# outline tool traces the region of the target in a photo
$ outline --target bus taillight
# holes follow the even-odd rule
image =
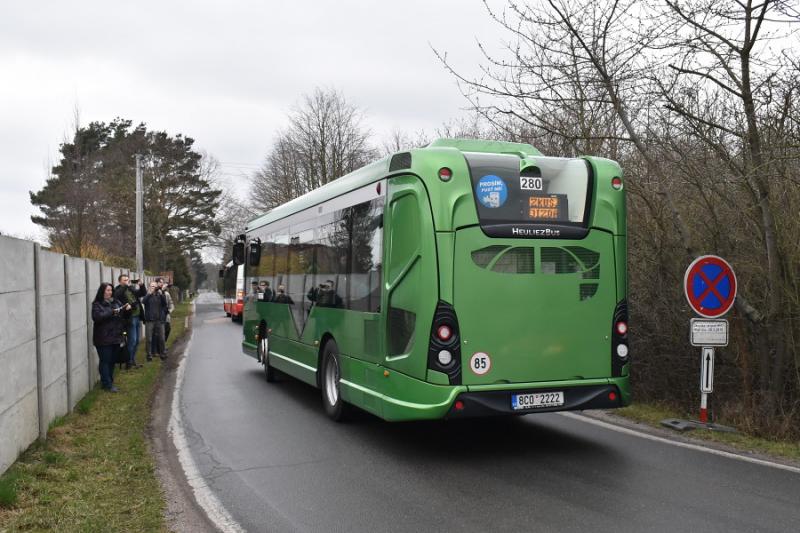
[[[460,339],[457,319],[454,308],[450,304],[440,301],[436,309],[431,329],[428,359],[428,368],[432,370],[446,374],[451,385],[461,384],[461,362]]]
[[[622,300],[617,304],[612,321],[612,344],[611,348],[612,370],[612,376],[619,377],[622,375],[622,368],[629,360],[628,317],[626,300]]]
[[[621,190],[623,185],[622,179],[619,177],[614,177],[611,182],[612,186],[615,190]]]

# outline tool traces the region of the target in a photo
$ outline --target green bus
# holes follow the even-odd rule
[[[621,168],[614,161],[593,157],[567,158],[545,157],[531,145],[496,141],[439,139],[424,148],[398,153],[369,165],[276,208],[249,223],[234,246],[234,262],[245,264],[244,351],[263,365],[267,381],[274,381],[277,370],[321,389],[324,408],[333,419],[340,420],[353,405],[389,421],[450,418],[620,407],[630,403],[626,260],[626,211]]]

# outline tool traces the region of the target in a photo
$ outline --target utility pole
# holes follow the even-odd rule
[[[143,253],[143,189],[142,166],[142,158],[141,154],[135,154],[136,168],[136,268],[140,276],[144,276]],[[145,279],[143,277],[139,279]]]

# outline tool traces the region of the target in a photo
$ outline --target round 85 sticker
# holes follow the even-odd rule
[[[472,355],[469,364],[470,370],[477,375],[483,375],[489,372],[491,368],[491,360],[488,354],[481,352],[477,352]]]

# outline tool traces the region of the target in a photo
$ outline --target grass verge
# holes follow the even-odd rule
[[[0,532],[25,531],[167,531],[164,520],[165,503],[157,480],[154,461],[147,447],[145,432],[150,416],[150,399],[162,363],[155,361],[138,370],[124,371],[115,370],[114,380],[121,393],[111,394],[96,388],[79,401],[73,413],[50,425],[47,441],[34,443],[0,479]],[[184,320],[190,311],[190,303],[176,305],[168,347],[184,334]],[[144,362],[144,345],[140,344],[137,361]]]
[[[755,452],[800,462],[800,442],[775,440],[752,436],[744,433],[726,433],[711,431],[703,429],[696,429],[682,434],[691,438],[723,444],[743,452]],[[648,404],[640,403],[609,412],[610,414],[622,416],[629,419],[656,427],[662,428],[660,421],[668,418],[691,419],[697,418],[687,413],[678,411],[673,408],[659,404]]]

